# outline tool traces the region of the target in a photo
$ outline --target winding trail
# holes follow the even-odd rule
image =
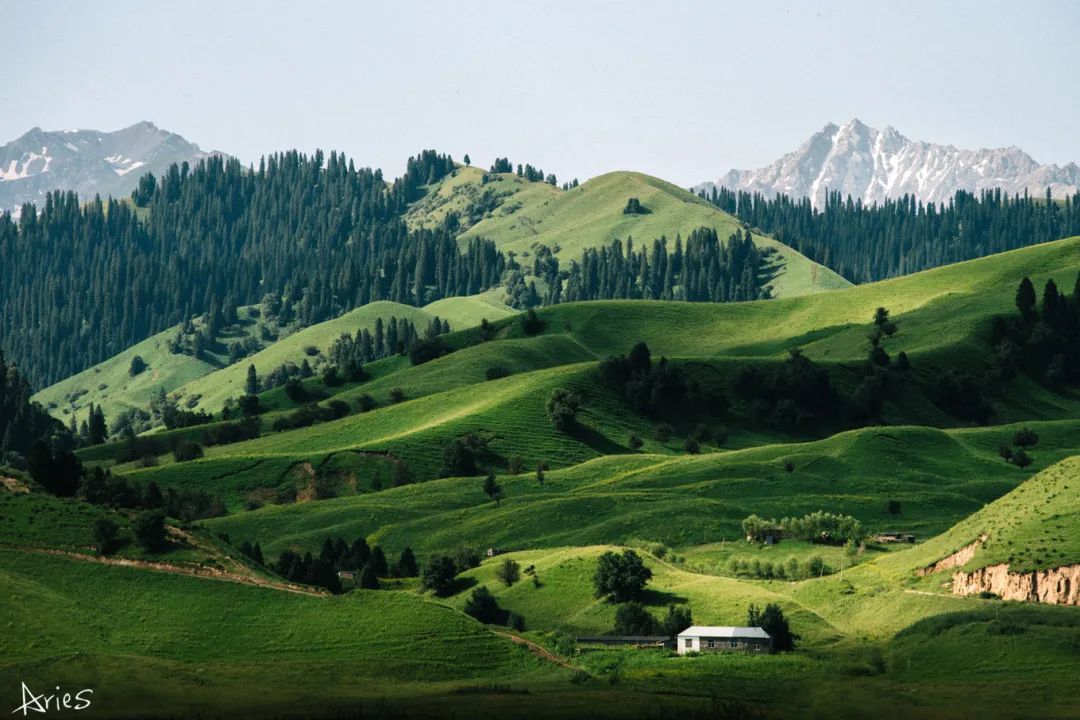
[[[514,643],[525,647],[536,656],[566,669],[582,671],[582,669],[573,665],[561,658],[555,655],[540,645],[530,640],[508,632],[492,630],[492,634],[509,639],[509,640]]]
[[[271,580],[253,573],[245,574],[223,569],[192,565],[180,565],[156,561],[141,560],[128,558],[106,557],[52,548],[41,548],[4,544],[0,544],[1,548],[22,552],[59,556],[79,561],[107,565],[138,568],[145,570],[244,584],[303,595],[325,597],[328,593],[293,584]],[[224,559],[231,560],[227,555]]]

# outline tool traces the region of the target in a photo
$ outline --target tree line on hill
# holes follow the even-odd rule
[[[309,325],[378,299],[419,305],[450,295],[472,294],[499,284],[504,260],[489,241],[475,240],[460,250],[452,233],[446,229],[409,231],[401,215],[424,183],[453,171],[450,157],[428,152],[410,160],[408,172],[388,187],[379,171],[357,168],[341,154],[307,156],[293,151],[270,156],[246,171],[236,159],[209,158],[194,167],[173,165],[158,181],[148,174],[134,193],[134,204],[115,200],[82,202],[73,193],[49,192],[41,209],[27,205],[16,222],[9,213],[0,214],[0,336],[34,386],[45,386],[104,359],[149,336],[212,310],[257,303],[269,293],[282,299],[297,322]],[[218,342],[212,327],[203,328],[203,345]]]
[[[170,350],[203,358],[208,351],[234,362],[274,338],[267,326],[262,339],[237,340],[223,331],[239,321],[237,307],[262,303],[278,327],[312,325],[369,302],[387,300],[420,306],[444,297],[471,295],[506,283],[521,308],[567,300],[633,297],[720,301],[759,298],[760,254],[746,235],[722,242],[705,229],[670,248],[663,238],[635,252],[632,245],[595,250],[563,272],[548,252],[546,299],[527,284],[512,254],[500,253],[492,242],[477,237],[461,248],[456,241],[457,216],[451,214],[440,228],[409,231],[404,220],[405,209],[422,194],[422,186],[454,172],[452,158],[428,150],[409,160],[406,173],[388,187],[380,171],[359,167],[339,153],[305,155],[291,150],[261,159],[257,167],[244,168],[236,159],[219,157],[170,167],[161,177],[143,176],[129,203],[112,199],[84,202],[71,192],[48,193],[41,208],[26,205],[17,221],[8,213],[0,214],[0,338],[34,386],[46,387],[171,326],[181,329],[170,342]],[[526,166],[521,177],[539,182],[541,172]]]
[[[544,299],[545,304],[591,300],[631,299],[672,300],[703,302],[726,302],[752,300],[768,297],[768,291],[764,286],[764,260],[770,253],[756,247],[749,231],[738,230],[723,242],[714,228],[702,227],[691,232],[684,241],[678,234],[671,249],[665,236],[635,249],[632,238],[628,238],[625,247],[619,239],[599,248],[586,248],[580,261],[571,260],[568,271],[560,273],[557,257],[547,254],[534,260],[534,275],[544,279],[550,289]]]
[[[68,444],[72,441],[60,423],[49,415],[41,405],[31,401],[32,391],[27,379],[14,364],[7,364],[0,349],[0,464],[10,452],[25,456],[32,445],[38,440],[54,437]]]
[[[1080,192],[1065,198],[1063,202],[1052,201],[1048,188],[1045,197],[1010,195],[999,190],[984,190],[977,194],[960,190],[948,204],[923,203],[910,195],[869,205],[830,192],[822,209],[815,209],[808,198],[795,199],[784,195],[772,197],[720,187],[700,195],[748,225],[773,235],[776,239],[856,283],[869,282],[1080,234]]]

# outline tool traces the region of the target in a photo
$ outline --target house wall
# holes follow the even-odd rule
[[[771,642],[766,640],[696,637],[678,638],[677,653],[684,654],[695,652],[703,653],[718,652],[738,652],[767,653],[771,651]]]

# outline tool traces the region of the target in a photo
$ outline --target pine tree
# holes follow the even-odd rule
[[[257,373],[254,365],[250,363],[247,372],[245,388],[246,395],[257,395],[259,391],[259,383]]]

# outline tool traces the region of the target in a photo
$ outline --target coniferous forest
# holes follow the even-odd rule
[[[374,300],[421,304],[449,295],[472,294],[498,283],[504,262],[492,243],[478,240],[462,252],[447,231],[408,231],[400,216],[421,185],[436,181],[453,168],[450,158],[428,151],[410,160],[406,174],[388,187],[379,171],[357,169],[341,155],[286,153],[270,156],[249,172],[233,159],[211,158],[194,168],[173,166],[160,180],[148,174],[133,195],[136,205],[96,199],[84,205],[73,193],[50,193],[43,208],[24,207],[18,222],[8,214],[0,215],[0,257],[20,260],[0,263],[0,333],[6,350],[37,388],[47,386],[170,326],[209,310],[259,302],[267,293],[283,296],[301,324],[311,324]]]
[[[389,184],[378,170],[358,168],[342,154],[284,152],[264,158],[257,167],[244,168],[237,160],[214,156],[192,167],[176,164],[160,177],[144,175],[130,202],[97,199],[85,203],[72,193],[49,193],[43,208],[25,206],[18,220],[0,213],[0,258],[20,258],[20,263],[0,262],[0,334],[4,349],[34,387],[41,388],[88,367],[157,332],[200,315],[232,317],[237,306],[273,299],[284,311],[283,320],[309,326],[371,301],[388,300],[420,306],[444,297],[474,294],[503,284],[515,307],[599,299],[660,299],[717,302],[768,298],[767,254],[754,246],[749,230],[724,239],[704,227],[685,237],[616,240],[562,264],[549,248],[537,246],[531,268],[525,268],[480,237],[461,248],[456,239],[458,217],[450,212],[439,229],[409,230],[403,215],[428,185],[455,171],[451,157],[429,150],[409,159],[404,176]],[[1059,203],[987,192],[977,196],[962,191],[944,208],[906,198],[871,207],[832,195],[824,211],[783,196],[772,199],[720,188],[707,197],[715,205],[856,282],[875,280],[1080,233],[1080,195]],[[549,181],[537,170],[534,182]]]
[[[893,277],[1065,237],[1080,234],[1080,193],[1058,202],[1049,197],[1011,196],[998,190],[974,193],[959,191],[948,205],[923,204],[910,195],[870,206],[832,192],[824,208],[815,210],[808,198],[794,199],[784,195],[768,198],[761,194],[717,188],[701,195],[722,210],[732,214],[751,227],[758,228],[857,284]]]

